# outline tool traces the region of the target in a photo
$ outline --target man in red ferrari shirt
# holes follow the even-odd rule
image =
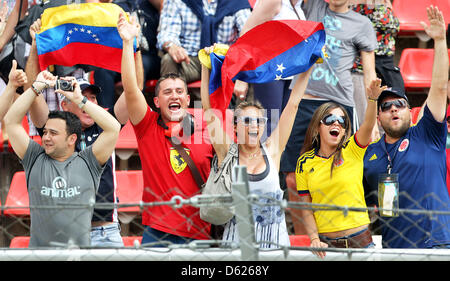
[[[122,80],[130,120],[135,130],[143,172],[144,186],[143,203],[166,201],[170,201],[172,197],[178,195],[184,198],[188,198],[201,192],[186,162],[176,150],[166,135],[171,124],[179,122],[189,115],[187,109],[190,99],[185,81],[176,75],[169,75],[160,78],[156,86],[154,102],[160,113],[153,112],[147,104],[143,94],[138,87],[136,80],[134,61],[133,41],[137,34],[138,26],[133,18],[129,23],[122,13],[119,18],[118,29],[123,42],[122,73]],[[143,235],[142,244],[165,241],[180,244],[188,242],[194,239],[209,239],[210,224],[200,219],[199,209],[191,206],[183,206],[179,209],[168,205],[144,207],[142,222],[146,227]],[[210,171],[210,165],[213,155],[213,149],[206,137],[208,136],[204,123],[194,120],[195,127],[189,132],[184,131],[176,133],[182,141],[181,145],[193,160],[205,183]]]

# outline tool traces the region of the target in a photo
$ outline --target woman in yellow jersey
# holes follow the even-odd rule
[[[355,134],[351,136],[351,125],[349,116],[343,107],[333,102],[325,103],[315,111],[306,134],[300,157],[297,162],[296,175],[297,189],[302,201],[310,203],[353,207],[360,208],[366,208],[362,183],[363,175],[363,159],[365,148],[369,145],[374,127],[376,123],[377,107],[377,98],[387,86],[380,87],[382,81],[378,79],[371,82],[367,90],[368,104],[363,124]],[[301,210],[303,222],[311,241],[311,247],[322,248],[329,247],[369,247],[373,246],[371,235],[368,229],[369,217],[367,212],[355,211],[349,211],[345,215],[342,210],[331,209],[329,210],[322,208],[318,210]],[[314,252],[320,257],[325,257],[325,252]]]

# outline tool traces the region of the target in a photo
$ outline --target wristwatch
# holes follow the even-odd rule
[[[82,100],[78,105],[78,106],[80,109],[86,104],[87,100],[88,100],[86,96],[84,96]]]

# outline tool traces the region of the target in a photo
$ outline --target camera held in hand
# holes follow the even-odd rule
[[[74,90],[74,88],[71,81],[60,79],[56,80],[55,89],[59,89],[63,91],[73,92]]]

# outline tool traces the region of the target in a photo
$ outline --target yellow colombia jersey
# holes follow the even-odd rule
[[[341,157],[341,161],[334,167],[332,177],[330,178],[331,163],[334,157],[326,158],[318,156],[314,149],[303,154],[297,161],[296,174],[297,189],[300,196],[307,195],[311,196],[313,204],[322,204],[344,206],[362,208],[366,208],[363,185],[363,158],[366,149],[358,145],[354,134],[345,144],[342,150]],[[346,217],[342,210],[319,210],[314,212],[315,219],[319,233],[334,232],[358,227],[362,225],[369,224],[368,212],[349,211]]]

